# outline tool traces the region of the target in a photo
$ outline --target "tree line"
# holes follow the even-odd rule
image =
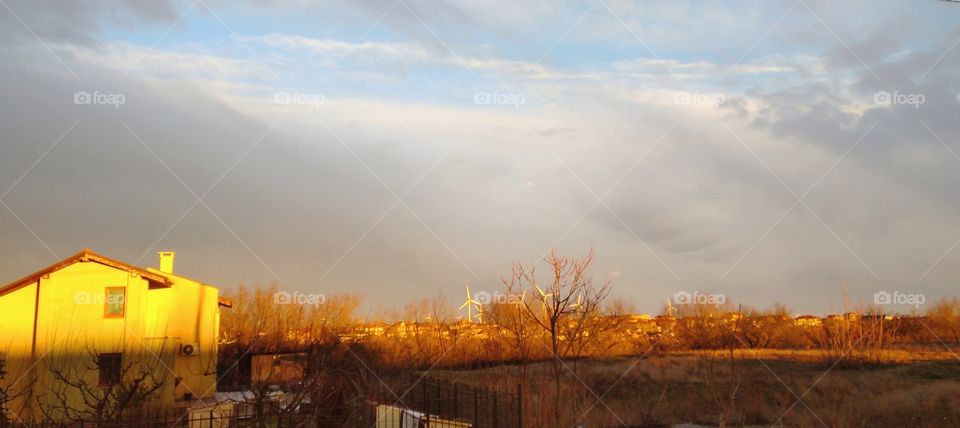
[[[593,251],[581,257],[566,257],[553,250],[537,265],[514,264],[501,283],[504,298],[482,305],[478,319],[462,319],[443,295],[415,300],[377,320],[364,320],[357,314],[363,298],[356,294],[327,295],[322,304],[302,304],[291,300],[278,301],[279,286],[242,287],[221,293],[233,301],[233,308],[222,310],[216,371],[219,391],[245,391],[241,398],[255,409],[254,415],[289,412],[291,417],[311,413],[326,416],[389,391],[401,406],[404,388],[438,371],[509,366],[515,375],[490,381],[490,386],[512,392],[520,384],[538,393],[525,392],[523,397],[530,421],[552,421],[555,427],[564,423],[564,397],[578,385],[566,373],[578,373],[581,360],[620,357],[644,358],[676,352],[698,354],[715,401],[725,413],[734,406],[737,393],[735,351],[749,349],[817,350],[824,361],[842,360],[852,364],[883,363],[886,353],[901,347],[960,344],[960,298],[943,298],[921,313],[891,317],[874,307],[854,307],[844,295],[844,314],[837,317],[797,320],[783,304],[762,310],[726,302],[719,304],[696,303],[665,306],[660,316],[649,318],[636,316],[630,303],[610,297],[613,284],[607,279],[595,279],[589,271],[595,260]],[[82,355],[83,362],[48,365],[63,389],[47,392],[56,399],[80,393],[89,408],[71,408],[65,398],[51,400],[50,414],[76,421],[115,421],[140,408],[163,391],[163,381],[154,377],[163,370],[142,369],[143,365],[125,361],[117,382],[108,387],[84,381],[73,372],[99,365],[95,350]],[[271,370],[283,370],[283,365],[268,366],[266,376],[255,376],[257,356],[293,355],[299,372],[296,381],[279,385]],[[21,389],[0,387],[0,410],[10,411],[9,404],[25,392]],[[276,392],[283,391],[283,406],[277,407]],[[0,353],[0,379],[7,375]]]

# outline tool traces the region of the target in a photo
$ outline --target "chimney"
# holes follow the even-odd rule
[[[159,270],[164,273],[173,274],[174,264],[175,252],[169,251],[163,251],[158,253],[159,257]]]

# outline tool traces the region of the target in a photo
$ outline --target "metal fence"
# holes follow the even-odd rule
[[[0,427],[81,427],[112,428],[116,427],[151,428],[277,428],[281,427],[302,428],[326,427],[339,428],[523,428],[520,385],[510,392],[497,392],[455,383],[446,383],[428,379],[421,379],[416,382],[394,390],[384,388],[374,392],[366,399],[354,405],[339,407],[315,407],[304,405],[285,409],[281,402],[258,406],[251,403],[238,402],[172,412],[139,412],[114,421],[80,420],[68,422],[47,421],[33,424],[11,424],[0,420]]]
[[[446,383],[430,379],[422,379],[404,390],[409,391],[401,404],[394,399],[394,404],[425,415],[424,420],[429,423],[429,417],[434,416],[445,421],[468,421],[472,424],[466,426],[478,427],[521,428],[523,416],[520,385],[510,392],[497,392],[455,383]],[[457,425],[446,425],[438,423],[434,426],[459,426]]]

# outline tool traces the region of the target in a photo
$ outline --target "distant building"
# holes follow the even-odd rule
[[[826,320],[831,321],[855,321],[859,320],[861,315],[855,312],[848,312],[843,314],[831,314],[826,317]]]
[[[817,327],[822,325],[822,319],[818,317],[811,315],[803,315],[795,318],[794,321],[794,325],[804,327]]]
[[[894,315],[878,314],[864,314],[859,318],[863,321],[890,321],[894,320]]]
[[[122,384],[147,374],[156,386],[155,399],[147,403],[148,408],[159,410],[187,407],[195,400],[215,397],[216,388],[217,344],[221,306],[231,306],[230,302],[219,298],[217,288],[173,274],[174,252],[160,252],[159,269],[137,267],[85,250],[0,288],[0,353],[7,362],[7,374],[0,385],[12,386],[14,401],[7,406],[19,421],[40,420],[46,410],[47,420],[62,417],[66,407],[82,411],[89,403],[89,390]]]

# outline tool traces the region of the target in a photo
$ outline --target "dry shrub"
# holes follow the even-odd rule
[[[960,384],[953,381],[938,381],[906,389],[897,388],[887,391],[874,400],[860,402],[863,412],[863,420],[867,426],[948,426],[956,423],[960,418]]]

